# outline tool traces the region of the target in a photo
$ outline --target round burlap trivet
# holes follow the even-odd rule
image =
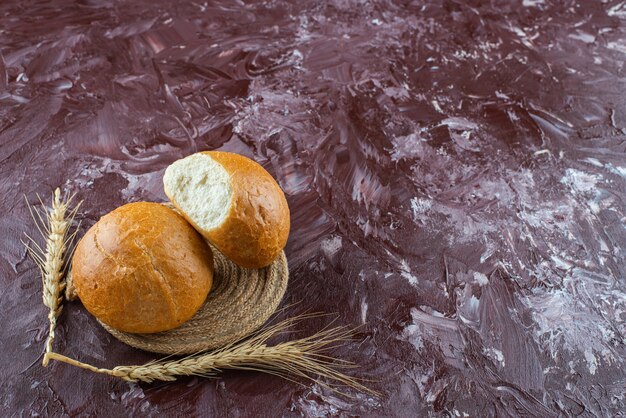
[[[102,326],[117,339],[133,347],[152,352],[164,354],[190,354],[223,347],[244,338],[264,324],[277,308],[285,292],[288,281],[288,266],[284,251],[270,266],[260,269],[247,269],[240,267],[228,259],[213,247],[215,269],[213,286],[204,304],[192,319],[175,329],[153,334],[135,334],[118,331],[101,322]]]

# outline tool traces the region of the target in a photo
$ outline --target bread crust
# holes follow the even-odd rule
[[[202,152],[224,167],[229,174],[233,191],[229,212],[222,223],[212,230],[204,230],[187,215],[169,192],[165,191],[171,201],[194,227],[226,256],[239,265],[248,268],[262,268],[272,263],[286,245],[290,228],[290,212],[284,193],[273,177],[260,165],[251,159],[234,153],[215,151]]]
[[[122,206],[102,217],[83,237],[77,245],[72,262],[72,277],[78,295],[86,309],[104,323],[121,331],[135,333],[151,333],[169,330],[177,327],[191,318],[203,304],[210,290],[213,279],[213,258],[211,250],[202,237],[176,212],[160,204],[145,202],[137,202]]]

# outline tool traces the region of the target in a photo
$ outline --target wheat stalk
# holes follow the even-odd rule
[[[65,287],[64,277],[67,267],[65,262],[68,251],[72,246],[78,228],[70,234],[69,229],[81,203],[80,201],[73,209],[69,209],[74,196],[62,201],[60,189],[58,188],[54,191],[51,208],[46,208],[38,194],[37,197],[42,207],[40,210],[34,208],[27,202],[27,206],[38,230],[45,240],[45,250],[29,235],[25,234],[27,241],[23,243],[31,257],[37,265],[41,272],[43,287],[43,303],[48,308],[49,332],[45,347],[45,354],[42,362],[44,366],[48,366],[49,358],[55,336],[56,321],[62,310],[62,293]]]
[[[351,339],[355,331],[345,326],[327,327],[310,336],[269,346],[267,341],[282,334],[304,320],[321,315],[317,314],[302,314],[265,327],[254,333],[246,340],[228,345],[210,353],[198,353],[182,358],[173,360],[166,358],[141,365],[115,367],[111,369],[99,368],[52,351],[56,321],[62,310],[62,293],[66,286],[67,260],[71,259],[71,251],[78,228],[72,233],[68,232],[80,203],[70,210],[71,197],[62,202],[59,189],[55,189],[51,209],[35,210],[29,204],[29,209],[39,231],[46,240],[45,251],[27,234],[28,241],[24,244],[40,269],[43,282],[43,302],[49,309],[48,317],[50,324],[43,362],[45,367],[51,359],[92,371],[135,382],[174,381],[179,376],[194,376],[212,377],[226,369],[248,370],[259,371],[279,376],[288,380],[307,379],[335,392],[341,393],[336,388],[338,384],[348,386],[361,392],[377,395],[377,393],[364,386],[355,379],[337,370],[355,367],[352,363],[327,356],[325,352],[341,343]]]

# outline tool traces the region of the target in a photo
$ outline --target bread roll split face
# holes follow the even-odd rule
[[[244,268],[262,268],[272,263],[280,253],[286,244],[290,227],[290,215],[288,205],[283,192],[275,180],[261,165],[246,157],[228,152],[209,151],[194,154],[173,163],[167,168],[163,179],[165,193],[182,215],[211,243],[227,257]]]

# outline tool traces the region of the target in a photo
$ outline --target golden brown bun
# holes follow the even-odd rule
[[[269,265],[280,253],[285,246],[288,238],[290,226],[290,212],[284,193],[271,175],[260,165],[249,158],[229,152],[208,151],[201,153],[209,156],[228,172],[232,189],[232,198],[229,210],[223,222],[216,227],[209,230],[203,229],[181,206],[174,197],[172,191],[165,188],[165,193],[186,219],[226,256],[242,267],[251,268],[260,268]]]
[[[72,275],[77,294],[88,311],[104,323],[121,331],[135,333],[153,333],[167,330],[177,327],[192,317],[204,302],[211,288],[213,275],[213,259],[211,250],[201,236],[176,212],[160,204],[144,202],[138,202],[121,206],[103,217],[86,233],[77,246],[72,263]]]

